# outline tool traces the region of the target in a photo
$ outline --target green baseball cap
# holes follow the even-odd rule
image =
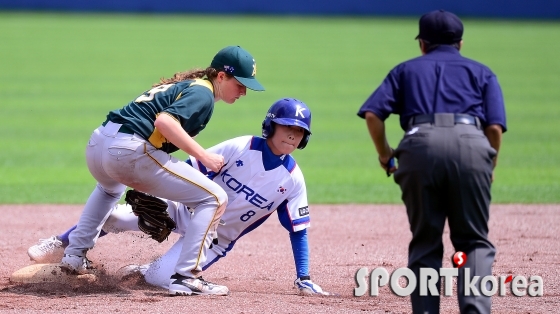
[[[264,87],[256,80],[256,62],[250,53],[238,46],[228,46],[219,51],[214,57],[210,66],[218,70],[223,71],[233,76],[242,84],[251,90],[260,91],[265,91]]]

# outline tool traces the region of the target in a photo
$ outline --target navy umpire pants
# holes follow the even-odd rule
[[[456,251],[461,251],[467,254],[467,262],[459,271],[457,283],[457,294],[461,313],[490,313],[491,299],[480,293],[480,278],[475,286],[479,295],[475,295],[475,291],[464,291],[464,268],[470,268],[470,278],[477,276],[483,277],[492,275],[492,267],[496,250],[488,238],[489,207],[491,198],[492,159],[497,152],[491,147],[478,122],[474,125],[458,124],[453,114],[435,114],[434,121],[410,126],[395,152],[399,166],[394,177],[396,183],[400,185],[403,200],[406,208],[412,234],[412,239],[409,246],[409,257],[408,266],[419,278],[419,268],[428,267],[438,270],[442,267],[443,249],[442,236],[446,219],[448,220],[451,241]],[[411,296],[413,313],[439,313],[440,296],[420,296],[418,286]],[[440,292],[441,279],[436,284]],[[464,292],[470,292],[470,296],[466,296]]]

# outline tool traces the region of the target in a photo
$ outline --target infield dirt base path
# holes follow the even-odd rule
[[[368,296],[354,297],[355,273],[361,267],[373,268],[384,267],[389,271],[406,266],[408,241],[410,236],[404,205],[310,205],[312,227],[308,230],[311,252],[310,267],[312,279],[326,290],[340,294],[336,297],[300,297],[293,285],[295,270],[287,231],[281,227],[275,215],[256,230],[242,238],[228,255],[205,272],[205,279],[228,286],[232,292],[227,297],[169,297],[165,289],[149,286],[139,276],[120,281],[115,274],[116,270],[125,265],[147,263],[168,249],[178,237],[174,235],[160,244],[136,232],[102,237],[88,256],[103,273],[95,283],[58,284],[54,283],[20,284],[10,282],[9,278],[14,271],[31,264],[26,253],[27,248],[43,238],[59,233],[76,223],[82,210],[82,206],[56,205],[1,205],[0,213],[0,313],[169,313],[385,313],[411,313],[409,298],[395,296],[387,286],[381,288],[377,297]],[[513,296],[509,290],[505,297],[493,297],[493,313],[557,313],[560,308],[560,205],[493,205],[491,209],[490,237],[498,251],[494,268],[494,276],[510,275],[541,276],[544,282],[544,297]],[[442,297],[441,313],[459,313],[455,291],[453,297]],[[451,267],[450,257],[453,251],[447,230],[444,236],[445,256],[443,267]]]

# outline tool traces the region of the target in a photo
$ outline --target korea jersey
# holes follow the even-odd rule
[[[206,170],[205,166],[193,157],[190,157],[189,162],[192,166],[205,174],[224,189],[228,196],[228,204],[224,214],[221,218],[226,224],[218,227],[218,247],[213,247],[225,253],[230,250],[237,239],[253,230],[261,224],[276,210],[281,223],[288,231],[293,232],[304,230],[310,226],[310,222],[305,181],[302,172],[291,155],[276,156],[271,151],[264,138],[249,136],[242,136],[221,143],[207,150],[211,152],[222,155],[225,159],[224,166],[218,174]]]

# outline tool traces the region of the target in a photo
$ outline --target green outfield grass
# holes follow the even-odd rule
[[[206,67],[217,50],[227,45],[238,44],[250,51],[257,60],[259,79],[268,90],[262,93],[252,92],[233,105],[217,103],[214,116],[207,128],[197,139],[205,147],[235,136],[260,133],[261,122],[268,107],[280,97],[296,97],[307,103],[313,110],[313,134],[307,149],[294,154],[305,175],[310,203],[400,203],[400,189],[378,166],[376,154],[363,120],[355,116],[359,107],[394,65],[420,54],[415,39],[418,19],[263,17],[229,16],[39,14],[2,12],[0,16],[0,93],[2,97],[0,108],[0,203],[84,203],[95,185],[85,165],[84,149],[91,132],[104,120],[108,111],[121,107],[161,77],[194,67]],[[560,23],[528,21],[495,21],[466,19],[463,54],[486,64],[494,70],[501,82],[506,100],[509,130],[504,136],[493,192],[495,203],[560,203],[560,57]],[[398,126],[398,117],[392,116],[387,121],[390,142],[395,147],[403,133]]]

